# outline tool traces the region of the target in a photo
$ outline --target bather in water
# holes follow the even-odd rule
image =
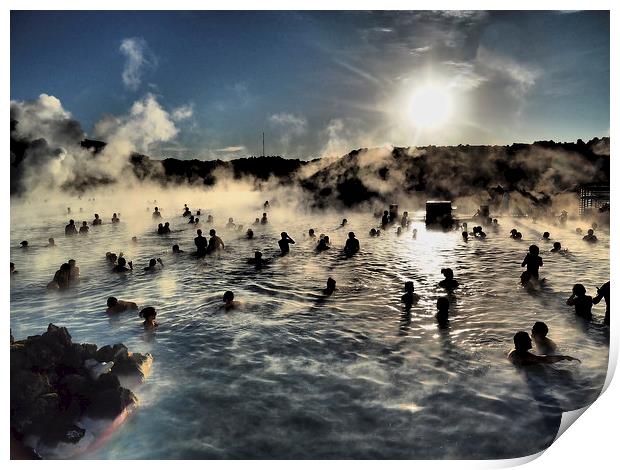
[[[116,314],[124,312],[128,310],[137,310],[138,306],[135,302],[120,300],[112,296],[107,299],[107,306],[106,313],[111,314]]]
[[[551,364],[566,360],[569,361],[580,361],[574,357],[563,355],[548,355],[540,356],[530,353],[529,350],[532,349],[532,342],[528,333],[524,331],[520,331],[515,334],[513,340],[515,348],[508,354],[508,360],[513,364],[519,366],[524,366],[536,364]]]
[[[401,297],[401,301],[405,304],[406,307],[411,307],[413,304],[419,302],[420,296],[414,292],[414,285],[413,281],[406,281],[404,286],[405,294]]]
[[[575,314],[580,317],[588,320],[592,320],[592,313],[591,311],[593,303],[593,300],[591,296],[586,295],[586,288],[581,284],[574,284],[572,291],[572,295],[567,299],[566,304],[570,306],[574,306],[575,310]]]
[[[452,268],[444,268],[440,270],[442,275],[446,278],[439,282],[438,286],[449,290],[457,288],[459,286],[459,282],[454,278],[454,274]]]

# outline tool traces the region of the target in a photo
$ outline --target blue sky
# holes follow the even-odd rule
[[[305,158],[346,152],[353,148],[383,144],[405,145],[501,144],[549,139],[565,141],[609,134],[609,12],[225,12],[11,12],[11,100],[33,100],[43,93],[55,96],[93,138],[95,124],[107,115],[122,116],[138,101],[150,93],[175,120],[178,132],[172,140],[153,144],[148,152],[155,157],[222,158],[260,153],[261,132],[265,131],[267,153]],[[431,88],[450,104],[439,125],[425,126],[424,118],[437,109],[419,109],[416,92]]]

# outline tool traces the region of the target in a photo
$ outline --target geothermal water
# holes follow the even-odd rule
[[[591,296],[609,277],[609,234],[600,228],[596,245],[585,244],[573,229],[587,224],[569,221],[565,228],[519,219],[501,218],[498,232],[487,228],[488,239],[463,241],[459,232],[426,231],[416,206],[399,206],[419,219],[399,238],[393,227],[372,239],[367,231],[378,222],[368,213],[302,214],[275,207],[269,210],[270,224],[254,226],[255,240],[244,239],[245,228],[264,211],[258,198],[244,206],[224,197],[161,196],[164,221],[171,222],[172,235],[158,236],[151,215],[154,197],[117,194],[113,197],[25,204],[14,202],[11,213],[11,258],[19,272],[11,278],[11,330],[16,339],[43,332],[49,323],[67,327],[75,341],[101,345],[123,342],[130,350],[154,354],[154,363],[148,380],[133,390],[141,401],[138,408],[101,448],[79,457],[128,459],[253,458],[507,458],[527,455],[546,448],[554,439],[562,413],[592,403],[601,391],[607,371],[608,335],[601,325],[606,304],[595,305],[593,323],[582,323],[565,303],[575,282],[583,283]],[[516,369],[506,359],[515,331],[529,329],[538,319],[547,323],[561,353],[579,357],[583,363],[565,362],[543,368]],[[218,256],[199,260],[191,257],[195,229],[180,215],[185,202],[194,210],[202,208],[202,230],[207,233],[206,214],[216,217],[213,225],[228,247]],[[154,333],[145,333],[135,311],[110,318],[104,311],[108,295],[156,307],[160,326]],[[439,328],[434,317],[436,298],[447,293],[437,286],[441,267],[452,267],[462,286],[454,292],[448,329]],[[531,242],[542,247],[544,288],[530,293],[519,285],[520,264]],[[62,262],[75,257],[81,270],[81,282],[62,293],[44,289]],[[66,207],[71,205],[77,226],[98,212],[105,224],[90,229],[90,235],[65,238]],[[136,268],[131,275],[112,274],[104,256],[106,251],[123,252]],[[405,280],[413,280],[421,301],[406,314],[400,301]],[[310,227],[331,237],[332,250],[316,254],[315,243],[303,235]],[[349,230],[356,231],[362,251],[349,260],[340,254]],[[279,232],[286,230],[296,243],[287,257],[277,257]],[[552,245],[539,240],[546,229],[571,252],[567,255],[547,253]],[[257,248],[274,261],[261,271],[245,263]],[[226,312],[220,308],[222,293],[232,289],[243,308]],[[141,271],[151,257],[161,257],[166,267],[153,275]],[[338,291],[327,299],[321,292],[329,275],[338,281]],[[242,232],[230,232],[224,228],[229,216],[245,226]],[[524,234],[522,243],[507,238],[513,226]],[[113,211],[121,211],[121,223],[113,226],[109,221]],[[186,253],[173,257],[170,247],[177,242]],[[43,248],[50,236],[56,238],[57,248]],[[17,247],[23,238],[31,242],[28,251]],[[346,229],[336,228],[344,216],[350,221]],[[417,239],[412,239],[411,228],[418,228]]]

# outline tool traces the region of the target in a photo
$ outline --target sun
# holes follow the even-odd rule
[[[436,85],[429,84],[420,87],[414,90],[411,96],[410,103],[410,116],[415,126],[420,128],[429,129],[436,129],[441,127],[446,124],[452,114],[452,102],[451,97],[446,89]]]

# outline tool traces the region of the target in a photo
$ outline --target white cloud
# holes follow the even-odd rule
[[[298,137],[304,134],[307,129],[307,120],[302,116],[298,116],[288,113],[280,113],[274,114],[268,120],[280,130],[280,142],[284,147],[288,147],[291,141],[294,137]]]
[[[157,143],[169,141],[177,135],[178,131],[174,124],[169,113],[161,107],[154,95],[148,93],[143,99],[135,102],[127,115],[120,117],[107,117],[98,122],[94,128],[95,135],[108,143],[103,153],[112,155],[129,156],[133,151],[148,152],[150,146]]]
[[[537,68],[519,62],[509,57],[496,54],[481,46],[478,49],[476,59],[478,65],[497,78],[502,78],[509,82],[509,88],[511,92],[515,97],[520,98],[524,96],[535,84],[541,73]]]
[[[142,77],[143,69],[147,66],[152,66],[156,65],[156,58],[149,49],[146,41],[142,38],[135,37],[133,38],[127,38],[122,41],[119,50],[124,55],[126,60],[122,74],[122,80],[126,87],[132,90],[136,90],[140,86]]]
[[[245,146],[231,146],[227,147],[218,149],[215,149],[216,152],[231,153],[240,152],[244,150],[245,150]]]
[[[173,121],[182,121],[190,118],[193,116],[194,108],[194,103],[189,104],[180,106],[176,108],[171,111],[171,116]]]

